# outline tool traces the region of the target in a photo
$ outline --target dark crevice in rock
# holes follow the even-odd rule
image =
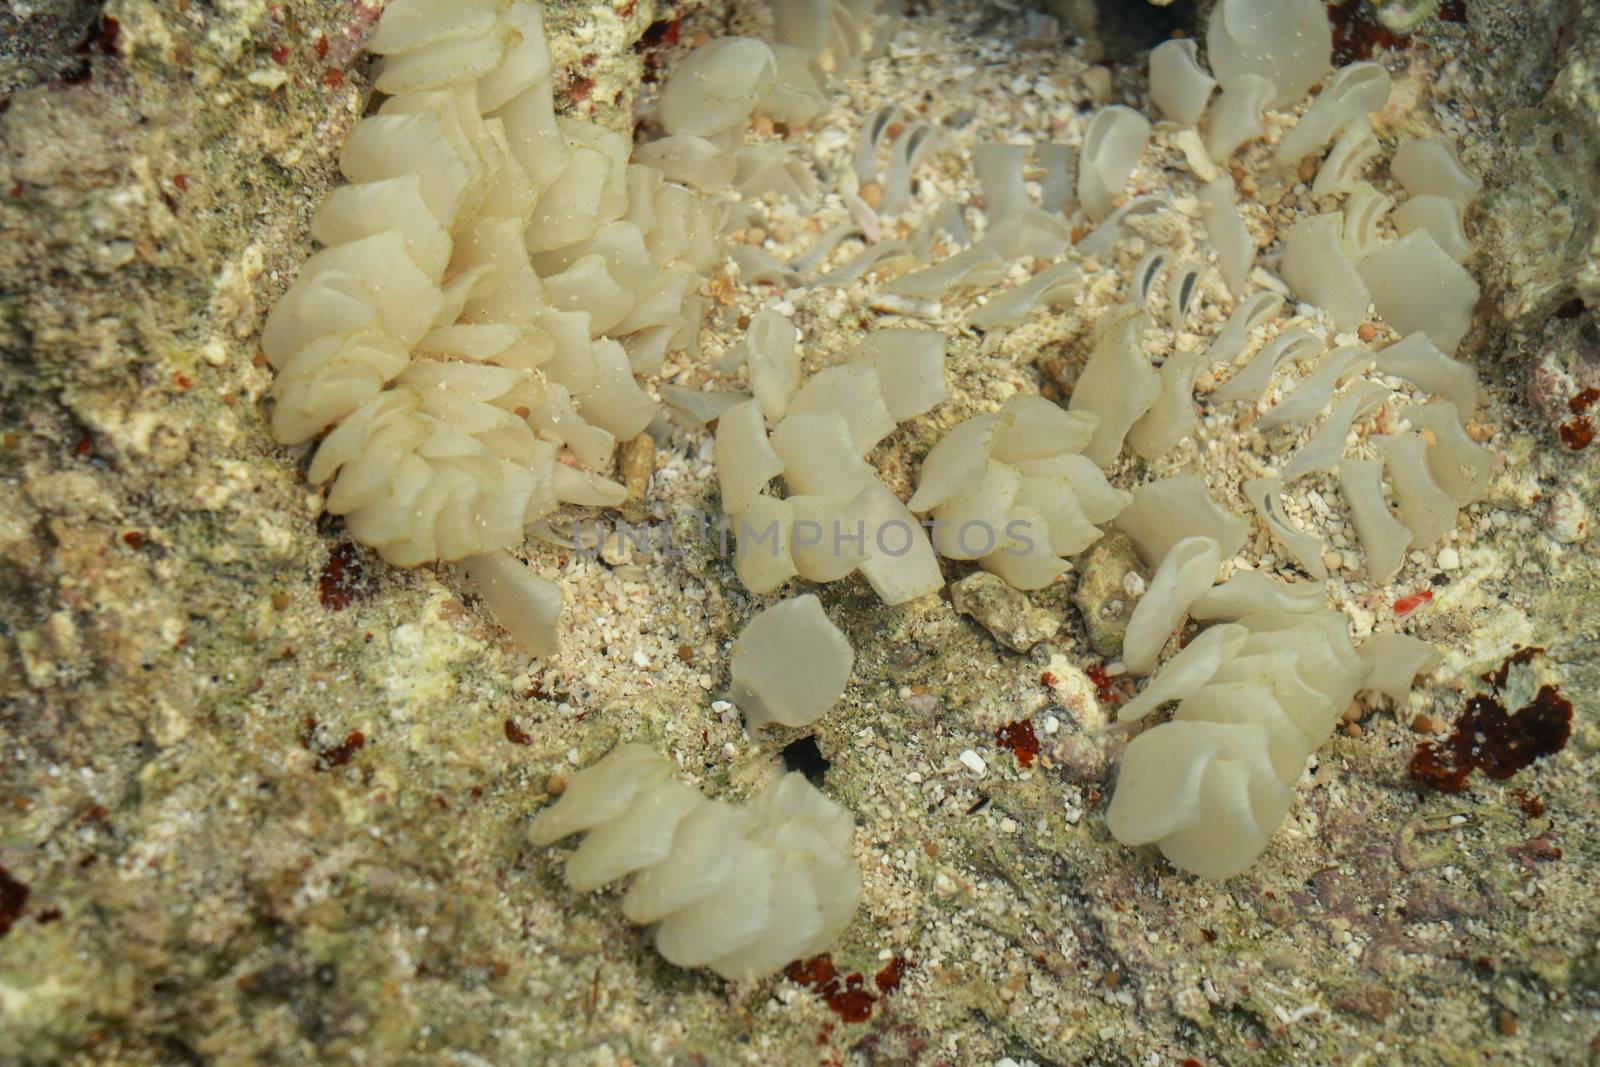
[[[1113,63],[1122,63],[1140,59],[1143,52],[1180,33],[1197,37],[1199,26],[1200,0],[1176,0],[1161,7],[1147,3],[1130,3],[1126,0],[1045,0],[1040,6],[1062,19],[1063,23],[1086,42],[1088,54],[1096,59]]]
[[[19,11],[9,5],[0,8],[0,97],[43,83],[80,77],[79,72],[87,73],[90,54],[104,38],[101,14],[105,0],[45,0]]]

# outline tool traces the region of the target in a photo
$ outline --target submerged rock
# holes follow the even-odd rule
[[[1034,606],[1025,594],[991,573],[977,572],[951,585],[952,601],[957,611],[972,617],[987,629],[996,639],[1015,651],[1027,652],[1040,642],[1055,636],[1061,623],[1046,610]]]
[[[1512,109],[1505,117],[1505,142],[1502,167],[1488,188],[1480,223],[1492,251],[1491,290],[1512,330],[1537,332],[1549,318],[1564,308],[1600,308],[1600,209],[1593,192],[1594,175],[1600,167],[1600,39],[1592,36],[1572,46],[1544,97],[1536,106]],[[1600,23],[1592,9],[1586,21]]]
[[[1081,577],[1072,598],[1082,617],[1091,647],[1100,655],[1109,659],[1120,655],[1128,623],[1138,599],[1152,574],[1139,559],[1131,539],[1118,529],[1108,532],[1073,563]]]

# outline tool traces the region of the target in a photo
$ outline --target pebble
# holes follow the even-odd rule
[[[1174,144],[1183,154],[1190,169],[1201,181],[1208,182],[1216,180],[1222,174],[1206,151],[1198,132],[1192,129],[1185,129],[1174,138]]]
[[[1546,529],[1555,540],[1563,544],[1574,544],[1584,539],[1587,534],[1588,510],[1581,498],[1571,489],[1563,488],[1552,495],[1544,517]]]
[[[1178,992],[1173,999],[1173,1007],[1175,1012],[1182,1017],[1197,1024],[1203,1025],[1209,1022],[1210,1005],[1203,991],[1198,986],[1191,986]]]
[[[648,433],[641,433],[623,444],[619,450],[618,469],[627,492],[624,509],[628,516],[636,517],[641,514],[651,480],[657,466],[656,445]]]
[[[976,775],[981,778],[986,772],[987,766],[985,761],[973,750],[969,748],[960,753],[958,760]]]
[[[1063,781],[1075,784],[1088,784],[1103,781],[1107,773],[1109,765],[1107,756],[1102,746],[1091,739],[1079,734],[1069,734],[1061,737],[1050,746],[1049,755]]]
[[[1094,102],[1102,105],[1110,101],[1112,89],[1112,79],[1110,70],[1104,67],[1096,66],[1086,71],[1082,77],[1083,82]]]
[[[1458,551],[1452,547],[1445,547],[1439,551],[1437,563],[1441,570],[1450,571],[1459,569],[1461,562]]]
[[[1081,577],[1071,599],[1082,617],[1091,647],[1102,657],[1112,657],[1120,654],[1123,637],[1136,600],[1148,583],[1149,572],[1139,560],[1130,539],[1120,531],[1111,530],[1072,562]]]
[[[1013,588],[997,576],[985,571],[979,571],[951,585],[952,603],[956,610],[975,619],[999,641],[1015,651],[1026,652],[1041,641],[1056,636],[1061,622],[1049,612],[1033,605],[1026,594]]]
[[[619,530],[607,534],[600,545],[599,556],[605,563],[614,568],[629,565],[635,562],[634,541],[630,538],[623,537]]]

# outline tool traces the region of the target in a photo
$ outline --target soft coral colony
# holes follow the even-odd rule
[[[1107,823],[1125,844],[1155,843],[1177,867],[1220,878],[1247,868],[1288,814],[1301,771],[1359,690],[1400,700],[1437,654],[1398,633],[1352,643],[1346,617],[1326,604],[1324,544],[1285,512],[1284,485],[1308,474],[1337,472],[1373,580],[1382,583],[1486,492],[1490,455],[1464,431],[1478,402],[1475,373],[1449,355],[1467,334],[1476,297],[1462,217],[1478,186],[1441,141],[1408,141],[1394,155],[1388,192],[1363,175],[1382,149],[1369,117],[1388,101],[1389,73],[1373,62],[1332,70],[1330,29],[1320,0],[1220,0],[1210,17],[1205,70],[1193,41],[1170,41],[1152,52],[1150,96],[1186,161],[1170,184],[1189,183],[1210,247],[1155,248],[1133,270],[1120,303],[1102,312],[1068,408],[1028,393],[955,424],[923,458],[915,493],[903,502],[868,457],[897,424],[925,417],[948,398],[945,334],[927,328],[871,331],[833,366],[805,378],[794,324],[773,309],[753,315],[741,354],[753,397],[660,387],[684,422],[717,421],[714,450],[723,508],[740,534],[734,569],[753,594],[861,575],[891,607],[938,591],[945,560],[972,561],[1021,591],[1048,586],[1115,523],[1155,574],[1131,615],[1122,655],[1129,674],[1151,678],[1121,718],[1128,725],[1171,702],[1175,713],[1128,743]],[[886,276],[877,306],[915,312],[985,295],[960,326],[1003,332],[1042,310],[1075,303],[1142,219],[1177,208],[1172,194],[1125,195],[1156,128],[1132,107],[1106,106],[1088,122],[1081,144],[979,145],[971,154],[984,206],[970,221],[958,203],[920,204],[910,173],[941,145],[937,129],[885,109],[864,120],[853,172],[833,176],[856,215],[791,263],[726,239],[762,197],[815,205],[821,185],[808,163],[781,146],[742,143],[757,110],[798,129],[829,109],[828,81],[859,69],[883,23],[869,2],[772,0],[772,41],[722,37],[688,54],[662,90],[654,115],[663,135],[646,143],[553,111],[551,59],[535,4],[502,0],[394,0],[371,40],[382,104],[355,128],[339,161],[348,181],[318,208],[311,231],[322,245],[267,320],[262,345],[277,374],[272,429],[286,445],[319,440],[309,473],[355,537],[398,566],[462,560],[496,615],[533,654],[556,649],[561,590],[511,554],[560,505],[618,506],[626,492],[607,476],[616,446],[650,427],[659,405],[640,381],[660,374],[669,355],[698,354],[706,278],[731,256],[745,281],[828,288]],[[646,750],[629,745],[582,773],[533,831],[541,843],[588,830],[566,873],[575,889],[637,875],[623,907],[675,962],[756,978],[839,937],[859,896],[848,814],[792,774],[743,811],[703,799]],[[1257,408],[1283,367],[1311,369],[1259,422],[1265,428],[1324,421],[1285,464],[1242,487],[1266,532],[1313,581],[1293,584],[1223,564],[1244,549],[1251,522],[1222,508],[1192,471],[1124,490],[1123,451],[1157,461],[1197,434],[1196,382],[1226,378],[1204,398],[1209,414]],[[853,653],[813,595],[771,606],[734,648],[735,696],[751,724],[814,722],[847,690]],[[1311,161],[1298,219],[1263,245],[1244,222],[1230,159],[1271,132],[1267,111],[1294,112],[1319,81],[1322,86],[1252,182],[1284,192]],[[1400,411],[1411,425],[1362,442],[1377,458],[1345,455],[1356,427],[1396,395],[1374,372],[1436,399]],[[1232,312],[1200,350],[1175,346],[1203,299],[1232,302]],[[1378,352],[1352,334],[1375,311],[1400,341]],[[861,530],[848,553],[799,529]],[[877,222],[913,208],[925,217],[897,238]],[[876,210],[855,193],[889,160]],[[1213,624],[1161,663],[1188,621]],[[1022,260],[1046,264],[1020,285],[1003,286]],[[869,247],[843,263],[834,252],[860,236]],[[1260,246],[1276,250],[1276,274],[1256,262]]]

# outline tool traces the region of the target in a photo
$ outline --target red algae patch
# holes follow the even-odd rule
[[[1572,704],[1551,684],[1542,685],[1528,703],[1509,713],[1501,700],[1512,666],[1528,663],[1543,650],[1525,647],[1510,655],[1497,670],[1482,676],[1494,688],[1492,693],[1471,697],[1451,736],[1419,745],[1407,769],[1412,781],[1441,792],[1458,793],[1467,789],[1471,772],[1475,769],[1496,780],[1508,779],[1538,759],[1559,752],[1566,744],[1571,734]]]
[[[1031,767],[1039,752],[1040,746],[1031,721],[1026,719],[1000,726],[995,732],[996,742],[1014,754],[1020,767],[1025,769]]]
[[[318,580],[318,596],[322,606],[333,612],[344,611],[364,592],[363,571],[360,554],[353,544],[345,542],[336,546],[331,552]]]
[[[1568,401],[1568,407],[1573,416],[1571,420],[1560,425],[1558,432],[1563,444],[1572,451],[1582,450],[1591,444],[1595,435],[1595,429],[1588,414],[1590,408],[1600,397],[1600,389],[1589,388],[1582,391]]]
[[[836,1014],[845,1022],[858,1023],[870,1018],[876,1002],[899,988],[910,963],[900,956],[892,957],[872,979],[880,994],[876,997],[867,989],[865,976],[859,971],[840,977],[830,955],[825,953],[810,959],[791,963],[782,973],[791,980],[812,990]]]

